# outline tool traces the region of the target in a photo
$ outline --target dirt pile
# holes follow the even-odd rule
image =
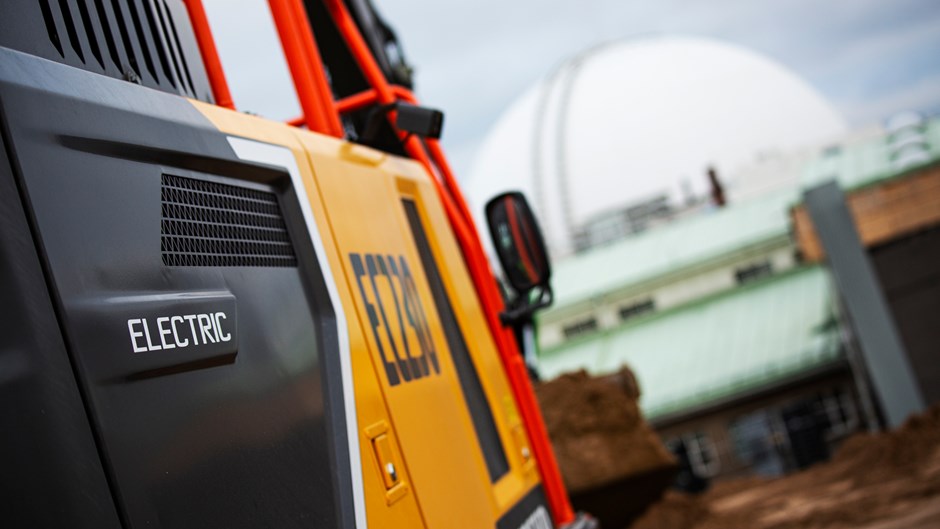
[[[717,484],[705,495],[693,497],[671,492],[632,525],[630,529],[716,529],[720,528],[785,529],[808,528],[846,529],[851,528],[887,529],[940,527],[940,405],[923,414],[912,418],[896,431],[878,434],[862,434],[847,440],[832,460],[799,473],[775,480],[735,480]]]
[[[561,472],[576,509],[590,512],[600,519],[603,527],[615,527],[624,525],[658,499],[674,479],[676,463],[652,428],[645,422],[638,407],[639,388],[632,372],[625,368],[615,375],[593,378],[583,371],[564,375],[554,380],[536,386],[536,391]]]

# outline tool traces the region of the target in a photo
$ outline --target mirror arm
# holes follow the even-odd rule
[[[500,321],[505,325],[514,326],[519,323],[528,320],[535,312],[552,304],[553,300],[553,293],[549,285],[545,285],[538,298],[535,302],[530,302],[521,296],[517,300],[512,307],[500,313]]]
[[[397,101],[383,105],[376,106],[369,111],[366,117],[364,130],[359,139],[362,144],[373,146],[378,135],[383,118],[391,111],[397,107]]]
[[[386,104],[375,106],[367,113],[365,120],[365,127],[358,141],[365,145],[375,146],[376,140],[380,132],[383,120],[390,112],[395,111],[397,115],[393,128],[397,133],[402,132],[407,134],[400,140],[404,145],[413,134],[425,139],[439,139],[441,134],[444,114],[438,110],[397,101]]]

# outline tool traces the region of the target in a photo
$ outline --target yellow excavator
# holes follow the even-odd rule
[[[512,297],[506,302],[490,268],[471,215],[439,144],[443,114],[418,104],[394,33],[366,0],[268,0],[303,114],[285,124],[237,111],[200,0],[5,0],[0,7],[0,350],[0,523],[7,528],[257,528],[261,527],[583,529],[597,526],[592,517],[572,512],[531,387],[518,337],[534,311],[551,302],[550,268],[537,224],[521,194],[496,196],[487,208],[489,227]]]

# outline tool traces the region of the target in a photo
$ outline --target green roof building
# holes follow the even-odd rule
[[[682,443],[698,473],[714,476],[754,472],[776,474],[823,459],[836,442],[874,420],[862,370],[851,366],[851,333],[840,318],[839,297],[821,259],[804,259],[804,247],[794,235],[793,208],[800,204],[802,190],[833,177],[847,190],[896,181],[940,158],[940,120],[924,121],[917,141],[884,134],[823,149],[786,185],[753,199],[684,216],[659,227],[580,253],[554,265],[555,305],[538,317],[539,371],[545,380],[580,368],[597,375],[615,372],[624,364],[633,369],[642,388],[641,408],[665,438]]]

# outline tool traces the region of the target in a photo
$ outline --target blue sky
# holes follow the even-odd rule
[[[653,2],[632,0],[476,0],[472,1],[424,0],[372,0],[389,23],[395,27],[410,62],[416,67],[417,93],[424,103],[444,110],[447,116],[443,141],[459,174],[466,175],[474,154],[490,127],[513,100],[565,58],[598,43],[647,35],[688,35],[714,38],[738,44],[768,56],[790,68],[821,92],[854,127],[876,122],[904,109],[940,112],[940,0],[764,0],[662,0]],[[260,31],[258,21],[267,15],[264,0],[205,0],[239,108],[278,118],[296,114],[296,104],[289,94],[284,66],[272,58],[278,49],[270,26]],[[272,88],[272,80],[281,82],[279,89]]]

